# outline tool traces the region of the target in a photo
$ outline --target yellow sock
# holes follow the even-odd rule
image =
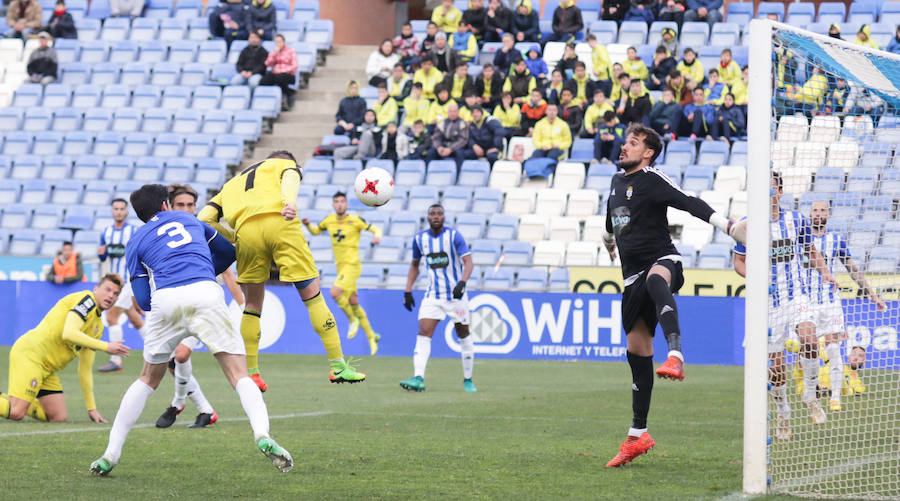
[[[44,421],[48,421],[45,411],[42,406],[39,402],[35,400],[31,404],[27,412],[27,415],[37,420]]]
[[[352,306],[353,312],[358,319],[361,327],[364,331],[368,339],[374,338],[375,334],[368,320],[367,315],[365,311],[361,305],[357,304]]]
[[[314,329],[319,335],[325,348],[328,360],[338,360],[343,358],[340,340],[338,332],[334,318],[323,298],[321,292],[314,297],[304,301],[309,313],[311,322]]]
[[[335,300],[340,308],[345,314],[351,323],[358,317],[349,302],[349,298],[350,294],[345,291]]]
[[[10,404],[7,395],[0,395],[0,418],[9,418]]]
[[[245,345],[248,370],[251,374],[259,373],[258,351],[261,333],[260,328],[260,313],[248,310],[243,311],[240,329]]]

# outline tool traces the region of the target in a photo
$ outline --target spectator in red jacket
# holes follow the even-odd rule
[[[265,65],[271,69],[260,80],[259,85],[266,86],[271,86],[276,85],[281,87],[283,100],[282,107],[285,111],[294,105],[294,91],[288,87],[295,82],[295,77],[298,67],[298,59],[294,50],[285,44],[285,40],[282,34],[275,35],[275,48],[268,54]]]

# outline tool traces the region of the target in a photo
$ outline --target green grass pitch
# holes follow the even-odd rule
[[[75,365],[61,373],[70,415],[68,424],[0,421],[0,478],[4,499],[256,499],[537,499],[686,500],[731,497],[741,489],[742,369],[738,367],[688,366],[684,383],[657,381],[649,422],[657,447],[624,468],[607,469],[604,464],[615,454],[631,420],[630,374],[626,364],[475,360],[476,395],[463,393],[459,359],[434,359],[429,362],[426,393],[407,393],[397,383],[411,375],[411,358],[372,357],[358,362],[370,379],[354,386],[329,384],[325,359],[318,356],[262,355],[262,369],[271,389],[264,395],[270,412],[272,436],[294,454],[295,469],[282,475],[255,449],[250,430],[236,397],[208,352],[194,356],[194,372],[219,415],[221,422],[207,429],[187,429],[197,412],[190,402],[172,429],[159,430],[152,425],[171,399],[173,378],[167,376],[144,410],[138,425],[129,435],[120,463],[109,478],[90,477],[87,466],[105,450],[109,426],[90,423],[84,410]],[[139,373],[141,352],[133,352],[121,374],[95,374],[95,391],[100,412],[111,422],[125,389]],[[6,388],[8,346],[0,349],[0,387]]]

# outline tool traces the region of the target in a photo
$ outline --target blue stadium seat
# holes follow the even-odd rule
[[[317,185],[330,183],[331,173],[333,168],[331,159],[319,159],[313,158],[306,162],[303,175],[305,184]]]
[[[196,110],[213,110],[217,109],[219,101],[221,97],[221,89],[216,86],[202,86],[194,89],[193,99],[191,107]]]
[[[35,205],[45,203],[49,201],[51,189],[49,182],[43,179],[25,178],[18,178],[23,180],[23,188],[20,203]],[[24,155],[18,160],[23,161],[26,159]],[[41,162],[38,158],[36,162]]]
[[[197,63],[211,64],[224,62],[227,51],[224,40],[208,40],[201,42],[197,58]]]
[[[53,130],[61,132],[72,132],[81,130],[83,114],[80,110],[72,107],[64,107],[55,109],[54,115]]]
[[[160,105],[163,108],[174,110],[189,108],[189,104],[191,100],[191,90],[189,87],[178,85],[163,87],[162,97]]]
[[[243,86],[229,86],[224,88],[222,98],[219,109],[228,110],[239,110],[246,109],[250,99],[250,92],[249,87]],[[265,88],[263,86],[257,89]]]
[[[835,193],[841,191],[844,179],[844,172],[842,168],[838,167],[820,167],[815,174],[815,182],[813,188],[814,191],[820,193]]]
[[[6,133],[6,138],[3,147],[3,154],[13,156],[22,155],[30,153],[33,145],[34,138],[32,132],[22,131],[14,131]]]
[[[19,256],[32,256],[36,254],[42,240],[42,234],[40,230],[32,229],[19,229],[11,232],[11,239],[8,251],[9,254]]]
[[[486,233],[486,238],[502,241],[511,240],[515,238],[517,234],[518,222],[518,217],[513,215],[494,213],[489,216],[489,221]]]
[[[24,110],[17,107],[0,107],[0,132],[11,131],[17,131],[21,129],[21,125],[24,115]]]
[[[804,2],[793,2],[788,5],[786,23],[796,26],[804,26],[814,22],[815,20],[815,3],[811,2]]]
[[[883,222],[894,219],[896,210],[896,205],[894,202],[894,196],[890,195],[880,195],[876,196],[865,196],[863,200],[861,217],[862,221]]]
[[[873,195],[878,183],[880,169],[872,167],[857,167],[849,171],[845,190],[849,192],[861,193],[865,195]],[[818,172],[815,180],[818,185]],[[819,171],[823,170],[820,167]]]
[[[308,184],[301,184],[296,204],[298,210],[306,210],[311,208],[315,198],[315,187]],[[201,176],[201,171],[198,165],[198,169],[197,178]],[[205,172],[202,175],[206,175],[209,173]]]
[[[697,164],[702,165],[717,166],[725,164],[729,155],[729,146],[727,142],[721,141],[703,141],[700,147],[699,157],[697,159]]]
[[[92,65],[92,71],[90,83],[93,85],[106,86],[113,84],[118,83],[121,71],[121,64],[113,63],[101,62],[103,63],[96,63]]]
[[[609,190],[610,184],[613,176],[616,172],[616,167],[612,164],[591,164],[588,169],[584,187],[587,189],[594,189],[603,192]]]
[[[10,171],[10,177],[14,179],[28,180],[28,182],[43,182],[39,177],[43,162],[41,157],[37,155],[23,155],[14,156],[13,166]],[[23,194],[22,203],[41,203],[41,200],[36,200],[26,199],[24,192]],[[26,189],[30,186],[26,183],[25,187]]]
[[[469,246],[474,264],[479,265],[495,265],[499,258],[501,250],[501,245],[498,240],[484,239],[477,239],[470,242]]]
[[[685,191],[692,191],[696,193],[711,189],[714,175],[713,167],[704,165],[689,165],[685,171],[682,187]]]
[[[151,71],[151,62],[132,62],[124,64],[120,78],[120,83],[125,85],[136,86],[146,83],[150,77]]]
[[[469,210],[473,195],[473,191],[471,187],[463,186],[448,186],[443,189],[443,194],[441,202],[445,210],[453,212],[465,212]]]
[[[618,31],[618,43],[632,46],[643,45],[647,39],[648,27],[646,23],[642,21],[623,21],[620,25]]]
[[[54,155],[58,153],[62,143],[63,137],[61,133],[53,131],[37,131],[35,134],[35,138],[33,143],[32,152],[37,155]]]
[[[50,229],[45,231],[43,241],[37,253],[44,256],[54,256],[57,251],[62,247],[62,242],[71,241],[72,237],[72,230],[58,230]],[[0,247],[4,246],[5,242],[0,246]]]
[[[94,146],[92,151],[94,155],[109,156],[121,154],[125,136],[123,133],[111,131],[102,131],[97,134],[94,140]]]
[[[338,192],[345,192],[345,187],[334,184],[322,184],[317,187],[316,194],[316,198],[314,202],[314,209],[316,210],[331,211],[333,195]],[[327,216],[322,216],[322,218],[314,218],[311,214],[309,217],[316,222]]]
[[[686,268],[690,268],[695,266],[696,256],[697,253],[695,248],[693,245],[680,243],[676,243],[676,248],[678,252],[682,257],[683,261],[683,266]]]
[[[139,157],[135,162],[135,166],[132,175],[132,179],[135,181],[148,182],[154,182],[159,180],[161,176],[164,164],[162,159],[160,158],[146,156],[144,157]]]
[[[217,136],[214,152],[214,158],[220,159],[230,163],[230,165],[236,165],[240,163],[244,150],[243,137],[231,134]]]
[[[699,255],[696,267],[703,268],[724,269],[729,268],[730,260],[730,250],[732,246],[728,244],[709,243],[700,249]]]
[[[64,204],[68,205],[80,203],[84,192],[84,182],[80,180],[70,179],[62,179],[55,182],[52,195],[51,202],[57,204]]]
[[[513,288],[514,276],[514,270],[505,266],[498,269],[489,268],[485,272],[482,282],[483,287],[486,289],[509,290]]]
[[[250,109],[261,112],[264,118],[276,118],[281,110],[282,98],[281,88],[276,86],[258,86],[254,92]]]
[[[20,85],[18,89],[15,92],[12,103],[12,106],[23,107],[23,108],[40,106],[43,93],[43,86],[40,84],[28,83]]]
[[[398,162],[396,170],[394,174],[394,179],[395,185],[406,186],[414,186],[423,184],[425,177],[425,162],[421,160],[402,160]]]
[[[97,39],[99,35],[101,25],[99,20],[95,19],[82,19],[80,20],[76,19],[76,24],[78,41],[85,42],[91,42]]]
[[[475,187],[480,186],[486,186],[488,182],[490,173],[490,165],[487,161],[481,160],[466,160],[462,164],[457,182],[458,185]]]
[[[134,160],[129,156],[111,156],[106,159],[105,166],[103,172],[103,179],[111,181],[125,181],[131,179],[134,166]]]
[[[73,93],[72,106],[78,108],[86,108],[90,109],[98,106],[101,95],[101,89],[92,85],[82,83],[76,86]]]
[[[709,36],[709,25],[705,22],[685,22],[682,26],[682,28],[679,41],[681,46],[698,48],[705,45]]]
[[[112,44],[111,51],[109,57],[110,62],[122,64],[137,60],[139,48],[137,42],[129,40],[121,40]]]
[[[214,136],[206,134],[189,134],[185,139],[185,144],[183,154],[184,157],[196,159],[201,158],[208,158],[215,142]]]
[[[900,2],[894,1],[887,1],[882,6],[879,19],[879,22],[892,26],[900,25]]]
[[[875,273],[896,273],[898,269],[898,258],[895,247],[890,245],[881,245],[871,250],[868,264],[866,272]]]
[[[170,130],[173,114],[171,109],[152,108],[145,111],[141,130],[144,132],[155,133],[167,132]]]
[[[136,61],[151,64],[166,60],[168,56],[168,43],[160,40],[147,40],[139,42],[139,55]],[[153,21],[152,19],[142,18],[149,21]]]
[[[53,83],[48,85],[44,88],[43,97],[40,105],[47,108],[59,108],[69,106],[73,90],[70,85],[58,83]]]
[[[21,190],[21,184],[18,180],[4,179],[0,178],[0,207],[1,207],[18,202],[19,197]]]
[[[109,50],[110,50],[109,43],[105,41],[96,41],[88,44],[82,44],[79,57],[79,62],[83,64],[86,63],[91,64],[104,62],[108,60]]]
[[[819,4],[819,8],[817,22],[827,25],[835,23],[842,23],[845,21],[846,9],[845,5],[841,2],[824,2]]]
[[[54,49],[57,54],[57,59],[59,64],[67,64],[78,60],[78,55],[80,48],[78,40],[74,39],[58,39],[54,41]]]
[[[607,20],[601,20],[597,21],[593,21],[588,27],[588,31],[596,36],[599,43],[603,44],[616,43],[618,36],[618,26],[615,21]]]
[[[210,64],[204,63],[196,63],[194,64],[187,64],[183,69],[179,83],[183,86],[194,87],[203,86],[209,82],[210,74]]]
[[[765,18],[771,13],[778,15],[778,21],[783,21],[785,16],[785,7],[783,2],[763,1],[758,4],[757,14],[757,18]]]
[[[198,162],[196,174],[193,181],[199,183],[203,183],[211,185],[220,185],[224,180],[227,170],[227,166],[223,161],[212,158],[200,158]]]
[[[178,109],[174,114],[174,119],[171,128],[172,132],[187,134],[198,132],[203,123],[203,115],[201,111],[190,109]]]
[[[67,155],[51,155],[43,157],[43,169],[41,173],[42,178],[50,180],[66,179],[70,176],[72,165],[72,158]]]
[[[32,213],[33,212],[31,206],[26,204],[11,204],[3,207],[0,217],[0,227],[8,229],[16,229],[29,227]]]
[[[665,163],[671,165],[688,165],[694,163],[694,144],[687,141],[673,141],[668,144],[666,150]],[[588,175],[590,178],[590,171]]]
[[[187,183],[193,180],[195,168],[194,161],[188,158],[168,158],[165,163],[165,167],[163,173],[163,179],[168,183]]]
[[[192,19],[200,17],[202,12],[203,4],[200,0],[178,0],[174,13],[174,17],[178,19]]]
[[[101,178],[103,167],[103,158],[95,155],[80,155],[75,158],[72,174],[72,178],[76,179],[91,180],[97,180]]]
[[[143,114],[142,110],[135,108],[121,108],[115,110],[113,113],[113,117],[110,129],[119,132],[130,132],[140,130],[141,123]]]
[[[303,38],[305,30],[305,21],[298,19],[284,19],[277,22],[279,31],[285,38],[285,43],[292,47]]]
[[[314,43],[319,50],[330,51],[332,46],[334,30],[334,25],[332,20],[328,19],[316,19],[308,21],[307,25],[305,42]]]
[[[516,288],[522,290],[530,290],[534,291],[545,290],[547,287],[547,272],[541,268],[522,268],[518,271]]]
[[[166,86],[177,85],[181,72],[181,64],[175,62],[168,61],[155,63],[152,67],[152,71],[149,82],[155,85]]]
[[[401,260],[404,251],[406,247],[406,238],[386,236],[381,239],[381,244],[374,246],[371,258],[373,261],[388,262]]]
[[[93,225],[96,211],[94,207],[85,205],[71,205],[66,207],[65,214],[59,226],[63,229],[80,231],[90,229]]]
[[[150,155],[152,151],[154,139],[154,134],[147,132],[138,132],[130,132],[125,135],[121,154],[131,156],[143,156]]]
[[[208,19],[204,17],[200,17],[188,20],[187,19],[188,27],[188,39],[196,41],[203,41],[209,39],[209,34]]]
[[[850,2],[847,22],[859,25],[864,24],[873,24],[878,17],[877,8],[873,3],[856,1],[851,3]]]
[[[138,17],[132,21],[129,39],[133,41],[142,42],[155,40],[160,26],[160,19],[152,18],[142,18]],[[91,0],[93,5],[95,0]]]
[[[484,236],[487,223],[487,219],[484,214],[472,213],[461,213],[456,217],[455,227],[463,236],[466,241],[470,241],[482,238]]]
[[[740,25],[722,22],[713,25],[709,41],[710,45],[727,46],[729,47],[738,45],[740,38]]]
[[[147,5],[145,8],[145,14],[147,17],[158,18],[167,18],[172,16],[174,5],[173,0],[148,0]]]
[[[82,202],[84,204],[96,206],[105,206],[109,204],[115,187],[113,182],[99,179],[92,179],[87,181]]]
[[[341,160],[335,160],[331,180],[332,184],[349,185],[354,183],[357,175],[362,169],[362,161],[354,159],[345,159]]]
[[[420,217],[419,212],[404,211],[397,211],[392,214],[389,235],[404,238],[410,238],[419,231]]]
[[[669,21],[654,21],[650,26],[647,43],[655,49],[659,45],[662,38],[662,30],[668,27],[676,31],[676,40],[679,27],[677,23]]]
[[[174,157],[181,156],[185,141],[185,136],[177,133],[163,133],[157,135],[152,152],[152,156],[157,157]],[[135,166],[139,168],[140,164]]]
[[[883,170],[881,180],[879,184],[879,188],[880,194],[891,194],[900,192],[900,169],[894,168]]]
[[[191,132],[198,130],[198,126],[201,132],[208,134],[222,134],[230,132],[232,125],[233,112],[229,111],[224,111],[213,109],[205,112],[199,118],[193,114],[181,116],[187,121],[184,125],[185,128],[192,128]],[[179,110],[175,117],[176,123],[179,119],[179,114],[183,111],[188,110]],[[173,127],[173,131],[185,133],[187,131],[181,130],[175,130]],[[189,110],[193,112],[197,110]]]
[[[503,204],[503,192],[499,189],[483,187],[477,187],[474,192],[471,211],[475,213],[488,214],[494,214],[500,212]]]
[[[532,260],[533,250],[531,243],[527,242],[510,240],[503,243],[504,265],[530,265]]]
[[[455,162],[451,160],[432,160],[428,164],[425,183],[434,186],[448,186],[456,183],[457,170],[457,166]]]
[[[419,213],[424,213],[430,205],[438,202],[438,187],[429,185],[427,186],[414,186],[410,189],[409,196],[409,202],[407,210]]]
[[[75,251],[83,255],[91,255],[92,253],[96,253],[97,248],[100,238],[100,232],[98,231],[83,230],[76,233],[73,239],[73,246]]]
[[[103,87],[103,94],[101,99],[100,106],[106,108],[121,108],[130,106],[131,96],[131,91],[130,86],[118,84],[108,85]]]
[[[894,38],[896,33],[895,24],[881,23],[870,24],[871,34],[871,39],[877,43],[882,49],[886,48],[890,41]]]
[[[317,19],[319,16],[319,0],[296,0],[294,3],[294,9],[291,19],[310,20]]]

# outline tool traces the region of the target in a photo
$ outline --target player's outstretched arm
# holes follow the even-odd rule
[[[313,236],[321,234],[322,230],[319,224],[312,224],[308,218],[302,218],[302,222],[310,232]]]
[[[660,173],[660,180],[656,184],[657,193],[650,196],[658,195],[658,199],[666,201],[669,206],[688,212],[695,217],[711,224],[717,227],[738,242],[746,245],[746,226],[714,211],[708,203],[697,197],[691,196],[682,191],[671,179]]]
[[[62,339],[67,342],[86,348],[103,351],[107,351],[109,347],[109,343],[94,338],[81,331],[85,322],[85,318],[77,311],[73,309],[67,314],[62,334]],[[93,311],[89,311],[85,316],[93,313]]]
[[[95,350],[81,350],[79,356],[79,368],[78,372],[81,385],[82,392],[89,417],[93,422],[107,423],[108,421],[100,415],[96,408],[96,404],[93,389],[93,365],[95,357]]]
[[[806,250],[809,264],[809,266],[821,274],[823,281],[831,283],[835,289],[838,287],[838,282],[831,274],[826,262],[822,255],[817,250],[814,245],[810,244],[809,245]]]
[[[882,298],[880,298],[874,288],[868,283],[864,272],[857,267],[850,256],[845,254],[841,256],[842,263],[850,273],[851,278],[855,281],[860,289],[865,291],[868,296],[876,305],[879,311],[885,311],[886,305]]]
[[[373,237],[372,243],[376,245],[380,244],[381,239],[383,235],[383,231],[377,226],[369,224],[366,229],[374,234],[374,239]]]
[[[222,205],[221,192],[212,198],[201,210],[197,216],[199,220],[209,225],[231,242],[235,241],[235,234],[234,230],[227,226],[220,223],[224,215]]]
[[[137,302],[140,308],[145,311],[150,311],[151,305],[151,292],[148,276],[136,276],[132,275],[131,281],[134,298]]]

